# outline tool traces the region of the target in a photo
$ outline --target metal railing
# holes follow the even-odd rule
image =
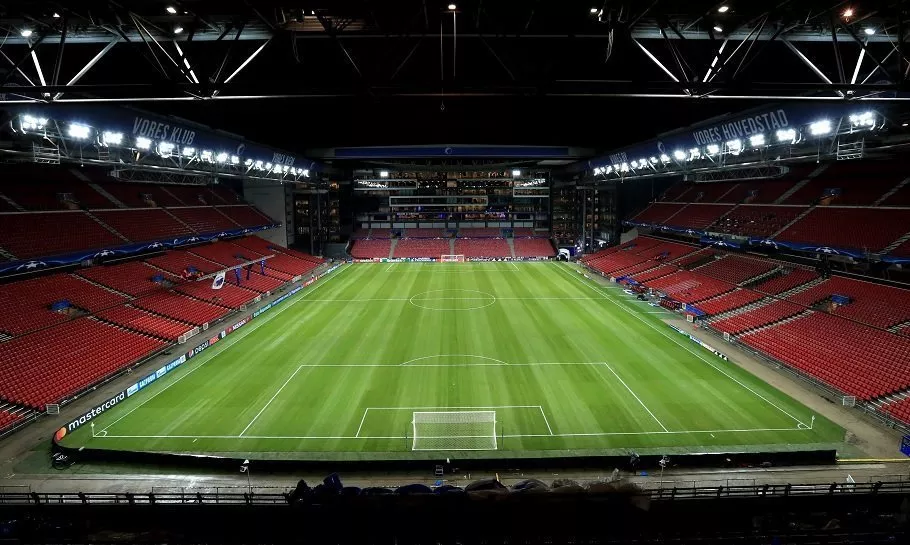
[[[279,505],[288,503],[290,488],[258,488],[229,487],[206,490],[185,489],[175,492],[125,493],[44,493],[24,491],[0,492],[0,504],[13,505],[66,505],[89,504],[95,505],[218,504]],[[805,496],[826,496],[850,494],[910,494],[910,484],[907,480],[883,482],[795,484],[768,484],[762,485],[738,484],[736,479],[731,479],[728,484],[713,486],[680,486],[680,482],[667,482],[655,481],[648,483],[647,488],[639,488],[636,494],[656,500],[694,500],[708,498],[743,498]],[[628,494],[630,489],[626,488],[619,493]]]

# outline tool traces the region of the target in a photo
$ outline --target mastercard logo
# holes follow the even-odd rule
[[[63,439],[67,433],[67,429],[64,427],[60,427],[62,428],[58,429],[54,436],[55,441],[59,441]]]

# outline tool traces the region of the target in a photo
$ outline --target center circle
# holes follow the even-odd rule
[[[431,310],[453,311],[462,310],[472,310],[481,309],[493,305],[496,301],[496,297],[489,293],[477,290],[461,289],[442,289],[423,292],[410,297],[409,303],[419,308]]]

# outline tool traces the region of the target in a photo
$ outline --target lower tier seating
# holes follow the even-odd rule
[[[785,301],[779,301],[753,309],[746,312],[715,321],[711,323],[712,327],[732,335],[738,334],[786,319],[806,311],[806,307]]]
[[[882,407],[882,411],[905,423],[910,424],[910,398],[904,398],[893,403],[887,404]],[[3,425],[0,425],[0,429],[2,429]]]
[[[136,300],[130,303],[134,306],[148,310],[154,313],[173,318],[180,321],[200,326],[214,321],[229,313],[229,308],[197,300],[183,294],[167,291],[165,292],[151,294]]]
[[[107,376],[128,366],[155,351],[164,348],[168,343],[147,335],[132,332],[89,318],[80,318],[54,328],[53,339],[41,333],[20,337],[0,344],[0,361],[4,362],[3,373],[0,373],[0,397],[21,405],[42,409],[49,403],[59,402],[74,395]]]
[[[709,315],[715,315],[730,311],[758,301],[763,297],[759,294],[750,290],[739,289],[714,298],[698,303],[697,308]]]
[[[442,255],[450,254],[451,252],[449,239],[413,239],[405,238],[399,240],[395,248],[393,257],[400,258],[438,258]]]
[[[552,257],[556,256],[556,252],[550,240],[541,238],[514,238],[513,243],[516,257],[524,257],[528,258],[539,257]]]
[[[657,268],[633,275],[632,278],[637,281],[643,283],[659,278],[663,277],[678,271],[679,269],[673,265],[662,265]]]
[[[78,271],[78,275],[131,296],[138,297],[163,289],[162,285],[153,279],[157,278],[177,282],[179,278],[140,261],[134,261],[115,265],[96,266]]]
[[[512,253],[508,243],[505,239],[499,238],[489,238],[487,239],[457,239],[455,242],[455,254],[459,254],[463,255],[467,258],[496,258],[511,257]]]
[[[146,262],[156,267],[164,270],[178,276],[182,276],[185,269],[186,270],[196,269],[204,274],[208,274],[216,272],[224,268],[218,264],[187,251],[181,250],[167,251],[165,254],[147,259]]]
[[[120,306],[100,312],[96,316],[100,319],[114,323],[126,328],[174,342],[182,335],[193,329],[192,326],[139,309],[129,306]]]
[[[12,426],[12,425],[21,421],[22,417],[17,414],[4,410],[0,410],[0,431],[2,431]]]
[[[210,280],[184,282],[176,286],[175,290],[211,304],[225,306],[235,309],[239,308],[243,305],[251,302],[260,295],[254,291],[229,282],[225,282],[221,289],[216,290],[212,289]]]
[[[358,259],[388,258],[391,250],[391,239],[359,239],[354,241],[350,251],[351,256]]]
[[[694,303],[723,294],[734,289],[735,285],[691,272],[680,270],[673,274],[652,280],[646,283],[648,287],[659,291],[678,301],[689,304]]]
[[[813,376],[840,390],[863,399],[869,399],[910,388],[910,359],[906,358],[910,350],[910,339],[822,313],[813,313],[782,324],[739,337],[741,341]]]

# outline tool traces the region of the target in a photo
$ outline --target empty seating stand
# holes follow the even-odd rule
[[[361,240],[355,240],[350,251],[351,256],[358,259],[388,258],[391,250],[391,239],[363,239]]]
[[[735,285],[689,271],[680,270],[672,274],[646,282],[645,285],[667,295],[673,299],[685,303],[694,303],[723,294],[734,289]]]
[[[888,414],[906,424],[910,424],[910,398],[906,397],[893,403],[890,403],[882,406],[882,411]],[[2,425],[0,425],[0,429],[2,429]]]
[[[695,268],[693,272],[709,276],[734,284],[742,284],[756,277],[773,271],[777,266],[774,262],[731,255],[728,255],[706,265]]]
[[[734,335],[738,334],[786,319],[806,311],[804,306],[785,301],[777,300],[767,305],[758,307],[749,311],[724,318],[711,323],[712,327],[724,332]]]
[[[166,272],[139,261],[135,261],[114,265],[98,266],[80,270],[78,275],[133,297],[138,297],[165,289],[160,283],[155,281],[156,277],[175,283],[180,281],[179,277]]]
[[[400,258],[438,258],[443,255],[452,253],[450,248],[449,239],[419,239],[405,238],[399,240],[395,248],[393,257]]]
[[[823,247],[839,247],[874,252],[878,252],[890,244],[896,241],[910,230],[910,209],[872,208],[817,207],[777,236],[775,240],[798,242],[813,244]]]
[[[703,230],[708,227],[733,208],[733,205],[725,204],[689,204],[678,213],[665,221],[666,224],[678,227]]]
[[[832,277],[826,281],[789,297],[791,301],[807,306],[819,305],[820,309],[842,317],[851,319],[884,329],[910,320],[910,290],[906,290],[842,277]],[[845,296],[850,300],[845,304],[836,303],[837,296]]]
[[[161,292],[148,295],[133,301],[131,305],[184,322],[200,326],[214,321],[226,315],[229,311],[227,307],[198,300],[186,295],[175,292]]]
[[[795,206],[741,205],[715,223],[708,231],[754,237],[768,237],[781,230],[794,220],[802,213],[806,211],[807,207]]]
[[[216,207],[217,210],[232,220],[233,222],[242,227],[255,227],[268,225],[272,225],[278,223],[253,207],[248,205],[236,205],[234,206],[222,206]]]
[[[467,258],[501,258],[512,257],[512,253],[508,243],[505,239],[499,238],[487,238],[465,239],[458,238],[455,242],[455,254],[459,254],[463,255]]]
[[[763,296],[751,290],[739,289],[714,298],[703,301],[697,305],[698,309],[709,315],[715,315],[731,311],[760,300]]]
[[[785,270],[778,276],[773,277],[760,283],[752,288],[753,289],[760,292],[775,295],[780,294],[810,282],[819,278],[818,274],[807,269],[797,268]]]
[[[131,241],[136,242],[148,242],[178,237],[193,235],[193,231],[162,209],[136,209],[134,210],[101,210],[93,212],[95,216]]]
[[[102,188],[125,206],[135,208],[183,206],[182,202],[176,198],[163,186],[145,183],[104,183]]]
[[[541,238],[514,238],[513,243],[516,257],[523,258],[546,258],[556,256],[556,252],[552,243],[549,239]]]
[[[97,314],[98,318],[138,332],[148,334],[172,342],[177,341],[180,336],[193,329],[193,326],[136,308],[124,305],[103,311]]]
[[[149,264],[178,276],[182,276],[185,269],[195,268],[205,274],[213,273],[224,268],[218,264],[192,253],[182,250],[170,251],[162,255],[153,257],[146,260]]]
[[[121,370],[152,353],[165,347],[167,343],[151,336],[132,332],[91,318],[80,318],[54,328],[53,343],[42,333],[27,335],[0,344],[0,361],[4,362],[4,369],[0,376],[0,397],[21,405],[42,409],[49,403],[59,402],[80,392],[107,376]]]
[[[238,229],[239,225],[217,210],[216,208],[202,206],[204,207],[170,208],[168,211],[196,232],[202,234],[216,233],[220,231],[228,231]]]
[[[81,211],[66,211],[64,212],[10,213],[0,214],[0,247],[20,259],[25,259],[59,255],[84,250],[94,250],[126,244],[123,240],[108,230]]]
[[[662,203],[658,202],[650,205],[644,210],[633,218],[634,221],[644,223],[661,225],[665,224],[686,206],[685,204],[669,203]]]

